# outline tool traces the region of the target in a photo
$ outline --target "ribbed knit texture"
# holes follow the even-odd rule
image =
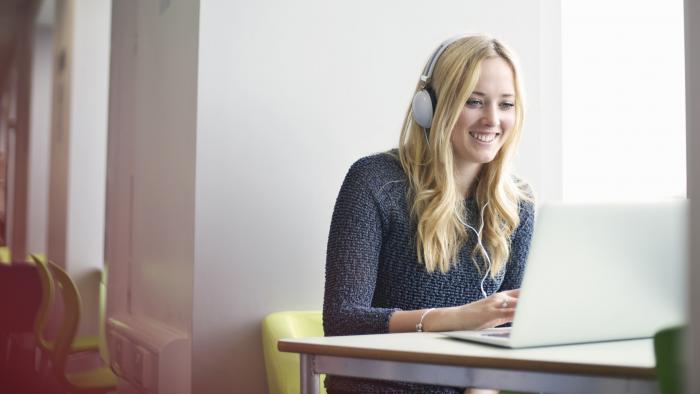
[[[482,298],[480,283],[482,278],[471,259],[476,237],[471,233],[469,239],[460,252],[458,263],[445,274],[438,272],[428,273],[424,265],[418,262],[415,245],[415,226],[410,219],[407,197],[408,180],[398,160],[389,154],[381,153],[358,160],[350,169],[339,192],[332,219],[327,249],[326,274],[323,314],[325,336],[387,333],[390,316],[395,310],[412,310],[433,307],[447,307],[467,304]],[[520,287],[533,228],[534,209],[531,203],[520,203],[520,224],[511,238],[511,254],[505,269],[493,280],[489,277],[483,282],[487,294]],[[461,393],[465,388],[458,388],[336,377],[327,377],[326,384],[329,389],[365,393]],[[469,224],[478,229],[480,220],[475,201],[471,198],[466,201]],[[480,256],[476,262],[483,266]]]

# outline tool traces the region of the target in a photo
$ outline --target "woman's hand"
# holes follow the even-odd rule
[[[507,323],[512,322],[518,301],[520,289],[515,289],[492,294],[484,299],[467,304],[455,307],[437,309],[425,317],[424,324],[426,331],[446,331],[469,330],[478,330],[495,327]]]
[[[458,327],[457,330],[478,330],[495,327],[503,324],[512,322],[518,301],[520,289],[515,289],[492,294],[484,299],[457,307],[454,312]]]
[[[498,326],[512,321],[518,301],[519,289],[515,289],[492,294],[484,299],[460,306],[434,309],[425,315],[423,322],[423,331],[429,331],[478,330]],[[389,332],[400,332],[415,331],[416,325],[426,310],[414,310],[412,311],[397,311],[392,314],[389,324]]]

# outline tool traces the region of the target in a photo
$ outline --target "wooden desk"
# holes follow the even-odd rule
[[[530,392],[565,393],[659,393],[655,371],[655,361],[652,339],[635,340],[511,350],[455,340],[438,333],[403,333],[391,334],[287,339],[278,342],[279,351],[300,353],[301,379],[302,393],[319,393],[319,373],[337,375],[464,387],[479,387]]]

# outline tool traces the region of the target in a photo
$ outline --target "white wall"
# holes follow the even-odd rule
[[[68,214],[67,259],[71,271],[76,273],[83,269],[102,266],[104,217],[107,110],[110,38],[111,0],[76,0],[73,17],[72,76],[72,93],[70,101],[70,120],[71,118],[69,157]]]
[[[686,85],[686,122],[687,154],[688,160],[687,169],[688,195],[691,201],[690,236],[691,241],[689,278],[688,288],[690,292],[689,297],[689,345],[684,348],[688,351],[689,364],[687,370],[687,393],[700,393],[700,376],[692,371],[700,371],[700,245],[697,241],[700,236],[700,93],[700,75],[697,70],[700,70],[700,3],[692,0],[685,0],[685,29]]]
[[[529,141],[537,141],[540,145],[530,148],[528,159],[531,163],[532,171],[538,174],[535,184],[538,204],[549,201],[561,201],[563,197],[562,150],[563,145],[562,136],[563,127],[562,118],[562,24],[561,16],[562,7],[560,0],[541,0],[540,5],[540,22],[538,26],[540,34],[540,55],[538,80],[539,84],[539,101],[531,103],[530,114],[540,117],[540,129],[538,134],[530,138]],[[539,157],[539,162],[535,162],[532,158]],[[526,145],[523,150],[528,149]]]
[[[68,190],[67,190],[69,171],[68,172],[70,127],[70,110],[72,47],[72,37],[73,1],[58,0],[56,4],[56,23],[54,29],[54,50],[53,55],[56,62],[53,73],[51,130],[49,174],[49,194],[47,248],[47,257],[58,264],[65,267],[66,253],[66,224]]]
[[[556,1],[447,1],[431,4],[433,18],[427,15],[425,1],[342,1],[305,0],[294,2],[207,1],[201,4],[200,19],[197,137],[193,341],[193,393],[264,392],[265,382],[259,331],[262,318],[271,311],[322,308],[326,239],[335,198],[347,169],[357,158],[396,146],[403,117],[424,62],[441,40],[460,32],[488,32],[505,40],[520,54],[527,97],[527,115],[524,138],[517,164],[521,174],[531,181],[536,189],[544,185],[540,198],[558,199],[562,191],[559,175],[559,83],[546,80],[560,76],[558,47],[559,21]]]
[[[102,269],[104,262],[105,196],[108,92],[110,40],[111,0],[76,0],[73,19],[72,76],[72,92],[70,104],[70,117],[71,121],[68,172],[68,193],[66,227],[66,266],[83,297],[83,309],[87,318],[81,320],[81,330],[85,333],[97,333],[99,303],[99,275],[95,272]]]
[[[113,2],[113,20],[110,85],[109,122],[107,215],[105,257],[109,269],[108,288],[108,317],[123,316],[134,319],[155,321],[190,337],[192,322],[194,243],[194,211],[197,90],[198,1],[183,0],[170,2],[118,1]],[[183,390],[188,390],[190,373],[189,356],[175,361],[179,368],[178,372],[187,383]]]
[[[46,254],[47,248],[48,195],[49,175],[49,148],[51,125],[51,107],[53,64],[53,29],[49,26],[40,25],[35,28],[34,34],[31,104],[29,174],[27,240],[27,251],[31,253],[37,252]]]
[[[83,315],[80,332],[84,334],[97,334],[99,276],[96,272],[102,269],[104,257],[104,239],[108,89],[111,6],[111,0],[62,0],[57,3],[56,48],[55,56],[65,52],[65,68],[57,67],[54,76],[50,179],[47,247],[48,257],[66,268],[75,282],[83,300]]]
[[[655,0],[592,0],[562,2],[563,78],[563,147],[564,199],[569,200],[649,200],[686,196],[685,167],[685,129],[683,31],[683,5],[681,0],[660,2]]]
[[[172,2],[166,9],[153,2],[138,5],[137,50],[133,57],[135,72],[133,81],[122,81],[132,85],[134,90],[132,144],[133,209],[132,213],[132,312],[138,315],[150,316],[185,332],[191,332],[193,259],[194,247],[194,196],[195,132],[197,104],[196,98],[198,4],[188,1]]]

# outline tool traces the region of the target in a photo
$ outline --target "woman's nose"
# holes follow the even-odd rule
[[[493,127],[498,126],[500,121],[497,109],[492,104],[484,108],[484,112],[482,117],[482,121],[486,126]]]

